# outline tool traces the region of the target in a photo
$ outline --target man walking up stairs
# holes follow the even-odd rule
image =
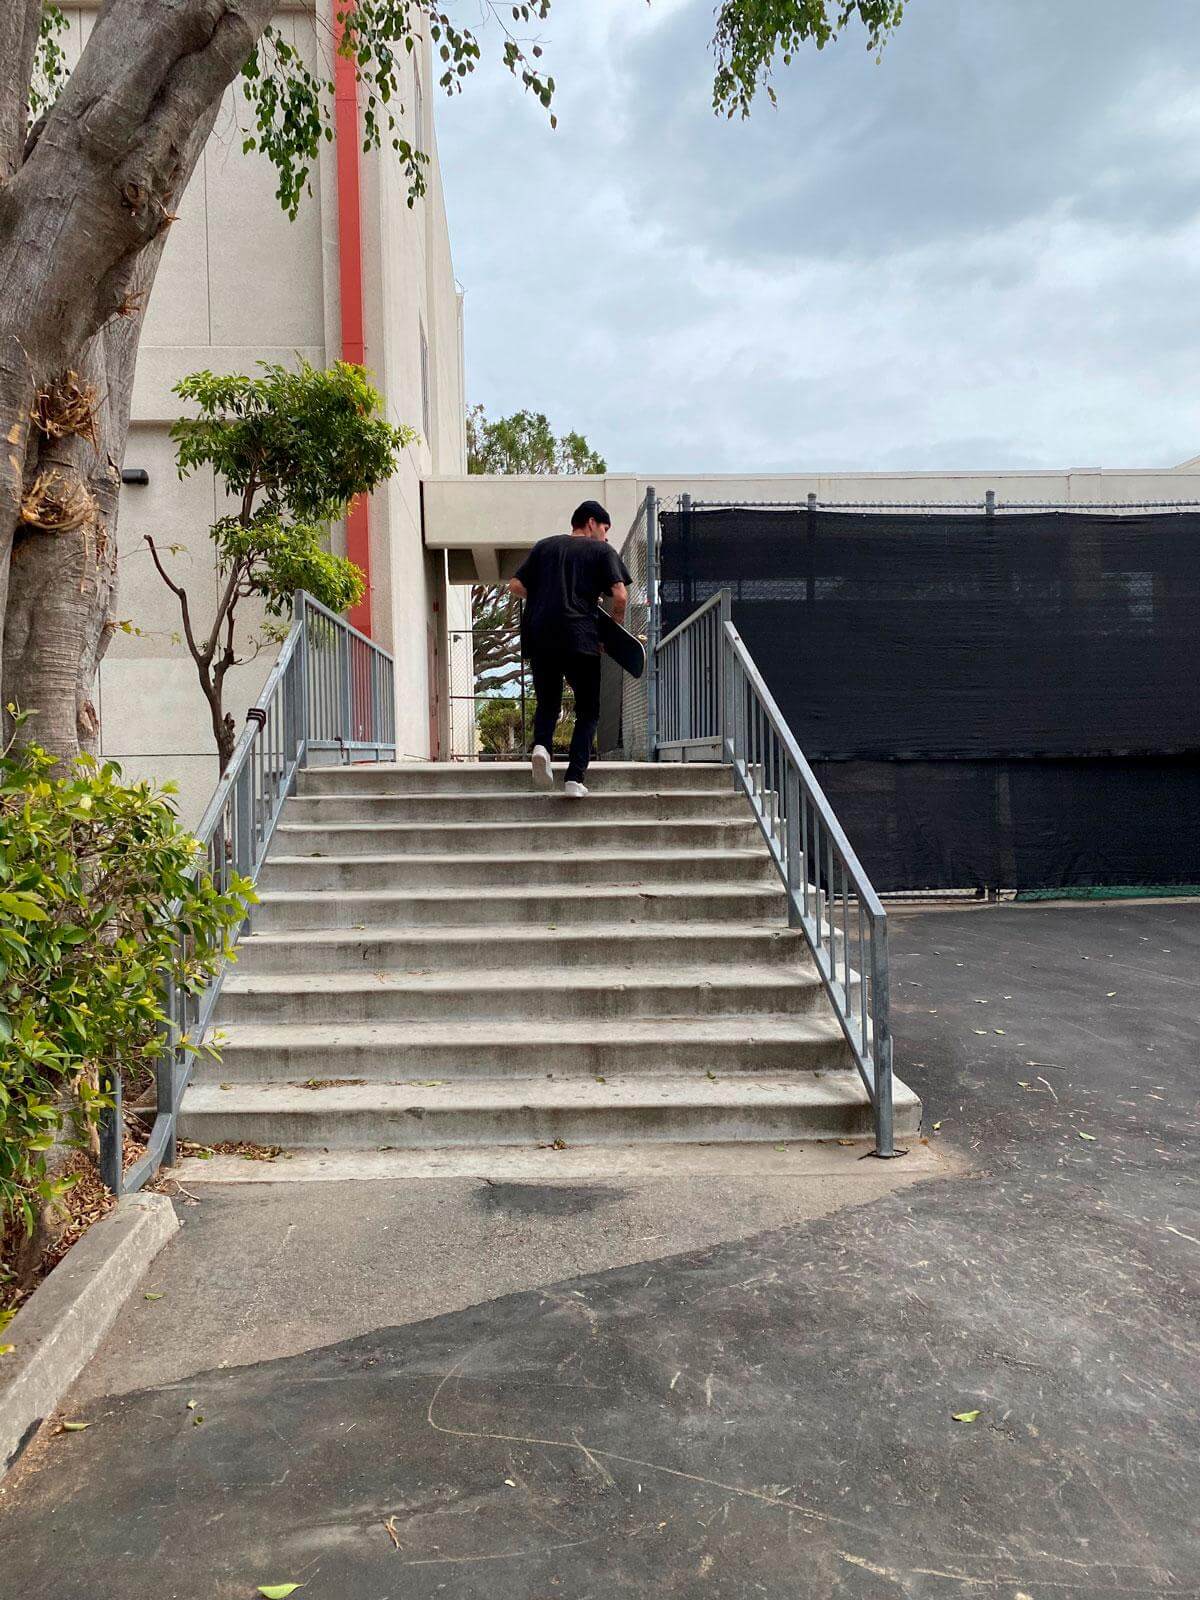
[[[525,602],[522,620],[522,653],[530,660],[536,701],[532,761],[534,782],[539,788],[552,788],[553,734],[560,715],[564,680],[572,687],[575,703],[575,720],[565,784],[567,798],[582,799],[589,793],[584,783],[600,714],[601,647],[597,624],[599,596],[611,595],[613,620],[623,622],[631,578],[618,553],[606,542],[612,521],[602,504],[588,499],[573,512],[571,533],[540,540],[510,582],[509,591]]]

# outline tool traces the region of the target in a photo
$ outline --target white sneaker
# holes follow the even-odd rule
[[[584,798],[588,795],[589,791],[582,783],[573,781],[567,781],[564,787],[564,791],[566,796],[573,799],[580,799]]]
[[[536,745],[533,750],[531,763],[533,783],[537,788],[548,789],[553,787],[553,776],[551,755],[544,746]]]

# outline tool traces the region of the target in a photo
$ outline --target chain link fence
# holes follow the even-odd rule
[[[601,715],[596,744],[601,755],[613,759],[650,760],[652,709],[652,682],[650,670],[638,681],[629,677],[607,656],[602,662],[601,685]],[[631,576],[625,622],[626,629],[646,642],[649,653],[657,608],[657,584],[655,574],[655,551],[657,543],[657,503],[652,489],[643,499],[631,527],[617,549]]]
[[[471,628],[448,631],[448,694],[452,761],[522,761],[531,754],[536,701],[529,666],[520,653],[520,607],[514,602],[506,616],[501,607],[482,598],[474,605],[475,625]],[[573,695],[568,685],[564,690],[563,710],[554,737],[554,754],[566,755],[574,725]]]

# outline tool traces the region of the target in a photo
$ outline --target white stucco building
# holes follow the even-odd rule
[[[449,743],[443,682],[448,603],[462,607],[470,591],[445,592],[445,557],[422,546],[421,482],[433,474],[464,472],[465,442],[461,301],[452,264],[428,88],[436,77],[427,43],[403,62],[404,133],[431,155],[426,196],[409,209],[407,180],[391,150],[366,155],[347,132],[346,83],[339,83],[338,139],[325,147],[296,222],[289,222],[275,199],[275,171],[261,154],[244,155],[236,89],[227,96],[206,151],[180,204],[146,315],[124,469],[149,473],[147,485],[128,484],[121,497],[119,615],[141,632],[116,634],[101,669],[98,696],[103,754],[118,759],[129,774],[176,781],[184,819],[195,821],[216,780],[216,760],[208,714],[189,654],[171,637],[180,630],[177,603],[154,571],[142,537],[187,548],[171,565],[204,612],[217,587],[207,528],[219,513],[217,488],[206,470],[180,483],[167,430],[183,409],[171,386],[194,369],[252,372],[260,359],[288,364],[300,354],[319,367],[343,357],[364,362],[384,396],[388,418],[417,428],[422,442],[406,451],[399,473],[368,504],[365,528],[352,529],[350,553],[369,569],[369,614],[355,619],[397,657],[397,742],[406,756],[426,757]],[[280,24],[310,61],[329,60],[329,0],[318,31],[311,3],[281,7]],[[267,653],[229,676],[227,701],[238,722],[264,679],[272,657]],[[70,9],[70,47],[81,50],[96,5]],[[335,530],[335,548],[347,554],[347,529]]]

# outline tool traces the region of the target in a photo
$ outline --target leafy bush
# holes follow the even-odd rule
[[[51,1172],[47,1158],[73,1117],[82,1133],[111,1099],[104,1088],[116,1071],[136,1090],[147,1078],[160,1046],[162,981],[169,975],[195,989],[217,969],[253,895],[249,883],[237,878],[225,894],[198,867],[198,843],[181,829],[166,791],[123,780],[119,766],[84,756],[66,769],[32,743],[0,754],[0,1231],[23,1227],[30,1234],[40,1213],[70,1185]],[[165,913],[178,900],[178,924],[189,932],[182,950]]]

